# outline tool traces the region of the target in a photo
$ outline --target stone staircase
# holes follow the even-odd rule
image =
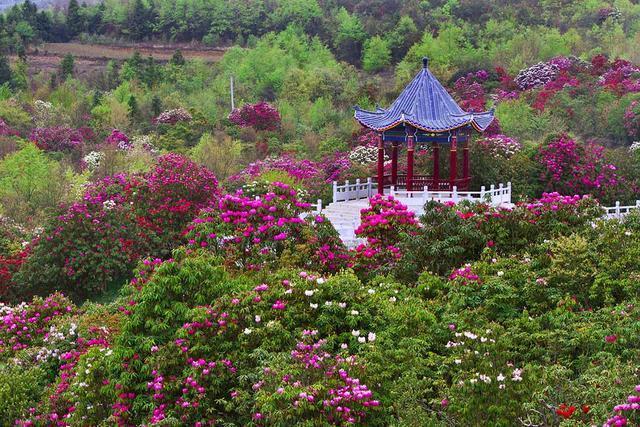
[[[355,234],[355,230],[360,226],[360,211],[368,206],[368,199],[363,199],[346,202],[337,202],[331,203],[321,211],[327,217],[339,234],[342,240],[347,247],[354,247],[365,241],[359,238]]]

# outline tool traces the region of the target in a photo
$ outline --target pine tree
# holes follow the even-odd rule
[[[67,24],[71,37],[74,37],[84,31],[84,18],[82,14],[77,0],[70,0],[68,7],[67,16]]]
[[[148,10],[142,0],[135,0],[133,8],[129,16],[127,28],[132,39],[138,41],[143,40],[148,35]]]
[[[92,104],[92,108],[94,108],[100,104],[102,99],[102,92],[99,90],[95,90],[93,94]]]
[[[181,66],[185,64],[185,60],[180,49],[179,49],[174,52],[174,53],[170,61],[170,64],[177,66]]]
[[[11,82],[13,76],[12,73],[8,60],[5,55],[0,55],[0,85]]]
[[[155,117],[159,116],[162,111],[162,104],[160,98],[156,95],[154,95],[152,99],[151,106],[152,113],[154,117]]]
[[[69,77],[73,77],[74,71],[74,58],[72,54],[67,54],[61,62],[60,67],[60,76],[63,81],[69,78]]]
[[[129,98],[128,103],[128,114],[131,121],[133,123],[140,121],[140,112],[137,101],[136,97],[132,94]]]

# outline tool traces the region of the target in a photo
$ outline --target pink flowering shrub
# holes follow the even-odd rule
[[[616,414],[609,418],[604,424],[604,426],[609,427],[627,426],[636,425],[640,422],[640,385],[637,385],[634,391],[635,393],[628,396],[625,403],[616,405],[613,410]]]
[[[251,187],[248,194],[242,188],[234,194],[226,194],[187,227],[186,236],[191,247],[198,248],[205,248],[224,257],[230,267],[254,270],[276,265],[287,260],[295,265],[322,270],[337,270],[345,265],[347,257],[344,248],[335,231],[323,216],[309,216],[307,220],[301,218],[301,213],[308,212],[311,205],[298,199],[298,192],[293,188],[283,183],[276,182]]]
[[[377,362],[364,369],[355,355],[377,346],[393,303],[389,301],[390,294],[381,288],[379,297],[361,288],[356,278],[350,273],[328,278],[304,271],[274,271],[263,280],[251,275],[231,275],[206,251],[176,252],[177,259],[155,265],[153,272],[141,287],[126,287],[128,306],[122,324],[122,335],[114,341],[110,358],[93,351],[81,356],[72,372],[68,390],[61,394],[61,398],[68,398],[83,387],[90,394],[69,417],[70,422],[83,418],[96,425],[108,417],[118,424],[137,425],[175,419],[190,425],[208,425],[214,422],[257,423],[288,423],[305,419],[314,424],[347,425],[373,418],[382,404],[375,391],[367,386],[372,371],[382,375],[383,366]],[[86,411],[83,402],[108,402],[102,410]],[[251,356],[258,353],[273,355],[264,359]],[[411,310],[425,311],[412,303]]]
[[[32,253],[14,279],[24,287],[25,291],[41,294],[53,289],[61,289],[79,299],[102,291],[110,284],[127,279],[138,260],[150,255],[166,257],[178,241],[182,229],[199,211],[218,196],[216,179],[211,172],[176,154],[170,154],[159,158],[156,167],[146,174],[129,176],[121,175],[107,177],[87,189],[82,200],[71,205],[63,213],[46,224],[43,235],[33,243]]]
[[[488,73],[484,70],[480,70],[474,73],[468,73],[467,75],[456,80],[454,84],[454,90],[457,96],[460,100],[460,107],[465,111],[481,112],[486,110],[486,97],[484,88],[481,84],[488,79]]]
[[[623,117],[624,121],[624,126],[628,136],[634,141],[640,138],[640,103],[637,101],[633,101],[626,109]]]
[[[398,245],[401,238],[405,235],[411,235],[417,233],[418,225],[413,212],[409,211],[406,206],[390,196],[384,196],[376,194],[370,201],[370,207],[361,210],[361,224],[355,231],[356,236],[366,239],[366,243],[358,245],[353,252],[354,269],[360,273],[366,275],[392,270],[395,265],[402,259],[403,255]]]
[[[19,132],[18,132],[10,127],[5,121],[0,118],[0,136],[5,136],[3,137],[10,136],[19,136]]]
[[[242,108],[233,110],[228,117],[230,122],[240,127],[251,127],[257,130],[274,131],[280,127],[281,118],[277,109],[266,102],[263,101],[255,104],[245,104]]]
[[[618,175],[616,166],[607,161],[604,147],[593,143],[587,144],[580,144],[566,134],[562,134],[539,148],[539,161],[543,168],[541,178],[545,184],[546,190],[564,193],[585,194],[590,194],[604,202],[610,203],[623,196],[625,189],[633,190],[634,184],[627,181],[626,178]]]
[[[348,359],[341,355],[334,355],[325,350],[326,339],[314,340],[317,331],[305,330],[302,338],[291,352],[291,359],[275,369],[271,368],[263,370],[262,379],[257,384],[255,397],[257,404],[253,417],[258,421],[267,420],[271,423],[285,422],[294,416],[297,421],[323,419],[330,425],[347,425],[363,423],[369,413],[373,412],[381,403],[375,399],[372,391],[357,378],[353,377],[353,371],[360,369],[354,357]]]

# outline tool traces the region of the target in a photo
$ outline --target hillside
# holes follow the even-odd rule
[[[110,1],[85,7],[73,0],[66,9],[45,9],[23,2],[0,15],[0,425],[73,427],[96,426],[424,426],[577,427],[640,426],[640,43],[640,5],[633,1],[463,0],[179,0]]]

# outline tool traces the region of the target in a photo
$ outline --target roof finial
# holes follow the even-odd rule
[[[423,68],[428,68],[428,66],[429,58],[425,56],[425,57],[422,58]]]

